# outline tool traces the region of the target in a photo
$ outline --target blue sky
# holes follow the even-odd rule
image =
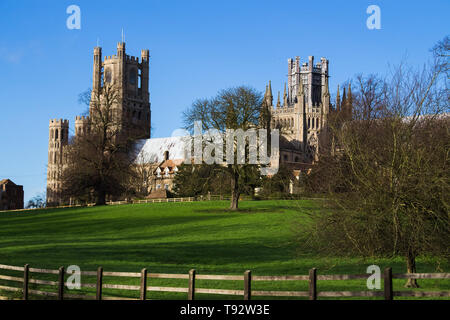
[[[405,59],[412,64],[423,64],[429,57],[429,49],[450,31],[450,0],[410,1],[330,1],[243,1],[187,1],[79,1],[34,1],[0,0],[0,179],[9,178],[25,187],[25,200],[45,190],[49,118],[64,118],[70,120],[72,133],[75,116],[85,111],[85,107],[77,103],[78,94],[91,86],[92,76],[92,54],[98,38],[104,55],[115,55],[117,42],[121,40],[121,28],[125,30],[127,54],[140,56],[140,49],[150,48],[150,91],[154,137],[170,136],[173,130],[181,127],[181,114],[196,98],[213,96],[220,89],[243,84],[250,85],[262,91],[271,79],[275,97],[286,79],[288,58],[298,56],[303,60],[313,54],[317,61],[322,55],[330,60],[330,88],[333,94],[337,85],[359,73],[385,73],[390,65],[394,65]],[[366,8],[373,3],[381,8],[381,30],[369,30],[366,26]],[[81,8],[81,30],[70,30],[66,28],[67,8],[72,3]]]

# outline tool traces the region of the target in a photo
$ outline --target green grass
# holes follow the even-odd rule
[[[199,274],[241,274],[249,268],[254,275],[273,275],[308,274],[309,268],[316,267],[319,274],[348,274],[365,273],[368,265],[376,264],[383,268],[392,265],[394,273],[405,273],[404,261],[400,258],[393,259],[365,260],[358,258],[323,257],[312,254],[301,254],[296,250],[295,237],[295,224],[301,222],[307,223],[303,213],[322,210],[320,203],[309,200],[272,200],[268,201],[242,201],[239,212],[227,211],[228,201],[218,201],[187,203],[164,203],[42,210],[4,213],[0,213],[0,264],[5,264],[21,266],[28,263],[31,267],[56,269],[60,266],[78,265],[82,270],[91,271],[101,266],[107,271],[122,271],[137,272],[146,267],[151,273],[186,273],[194,267]],[[364,280],[349,281],[319,281],[318,291],[349,290],[360,291],[367,290]],[[284,282],[253,282],[253,290],[307,290],[307,283],[303,281]],[[197,281],[197,287],[233,289],[242,289],[242,281]],[[449,280],[422,280],[420,290],[450,290]],[[418,272],[437,272],[436,265],[433,259],[418,259]],[[187,281],[151,279],[149,285],[174,286],[187,286]],[[187,294],[177,293],[151,293],[150,298],[185,299]],[[112,283],[138,284],[139,279],[108,278],[104,281]],[[118,290],[104,290],[106,294],[137,297],[137,293]],[[198,294],[199,299],[234,298],[226,296]],[[394,280],[395,291],[403,289],[404,280]],[[37,278],[57,280],[54,275],[32,275]],[[1,274],[21,275],[20,273],[1,270]],[[95,278],[83,277],[82,282],[95,282]],[[441,271],[448,271],[448,265],[441,266]],[[93,292],[93,290],[83,288],[82,292]],[[1,280],[0,285],[6,285],[5,281]]]

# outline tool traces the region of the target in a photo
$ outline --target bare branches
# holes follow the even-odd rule
[[[133,144],[123,136],[124,128],[120,115],[121,110],[118,108],[120,100],[119,89],[111,85],[105,85],[101,91],[93,91],[91,95],[89,120],[86,124],[88,128],[85,134],[77,134],[67,148],[65,156],[66,160],[63,172],[63,192],[67,198],[77,199],[83,202],[94,196],[96,204],[104,204],[107,196],[121,196],[125,191],[130,180],[131,168],[135,158]]]
[[[434,65],[416,69],[403,64],[393,70],[390,76],[385,79],[374,76],[357,76],[358,89],[354,96],[354,120],[344,123],[330,116],[330,133],[335,143],[322,148],[319,163],[309,178],[328,191],[330,197],[341,210],[313,217],[314,225],[307,233],[320,250],[331,253],[357,253],[364,256],[388,256],[400,254],[406,258],[408,272],[415,272],[415,258],[421,254],[432,254],[444,258],[449,258],[448,244],[450,240],[449,203],[450,186],[449,167],[449,132],[450,118],[442,107],[449,104],[443,100],[445,87],[438,80],[443,69]],[[413,280],[407,285],[417,285]]]

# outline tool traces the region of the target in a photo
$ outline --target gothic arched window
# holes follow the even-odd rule
[[[110,70],[111,69],[106,69],[105,72],[105,82],[107,83],[111,83],[112,78],[112,74]]]
[[[135,69],[131,69],[129,73],[129,82],[130,84],[135,85],[136,83],[137,78],[137,74]]]

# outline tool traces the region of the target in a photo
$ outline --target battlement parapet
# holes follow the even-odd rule
[[[134,62],[139,63],[139,57],[132,56],[126,55],[126,61],[129,62]]]
[[[314,56],[310,56],[308,57],[308,61],[301,63],[301,60],[299,56],[296,56],[295,59],[291,58],[288,59],[288,64],[290,72],[293,73],[299,72],[304,73],[311,73],[309,72],[318,73],[327,73],[328,71],[328,61],[326,58],[322,57],[320,58],[320,62],[314,64]]]
[[[105,56],[104,58],[104,62],[107,62],[111,60],[115,60],[117,59],[117,55],[113,55],[111,56]]]
[[[75,122],[85,122],[89,121],[89,116],[76,116],[75,120],[77,121]]]
[[[149,58],[149,51],[148,49],[145,49],[141,50],[141,58],[142,62],[148,62]]]
[[[50,126],[68,126],[69,124],[69,120],[65,119],[50,119],[50,123],[49,121]]]

